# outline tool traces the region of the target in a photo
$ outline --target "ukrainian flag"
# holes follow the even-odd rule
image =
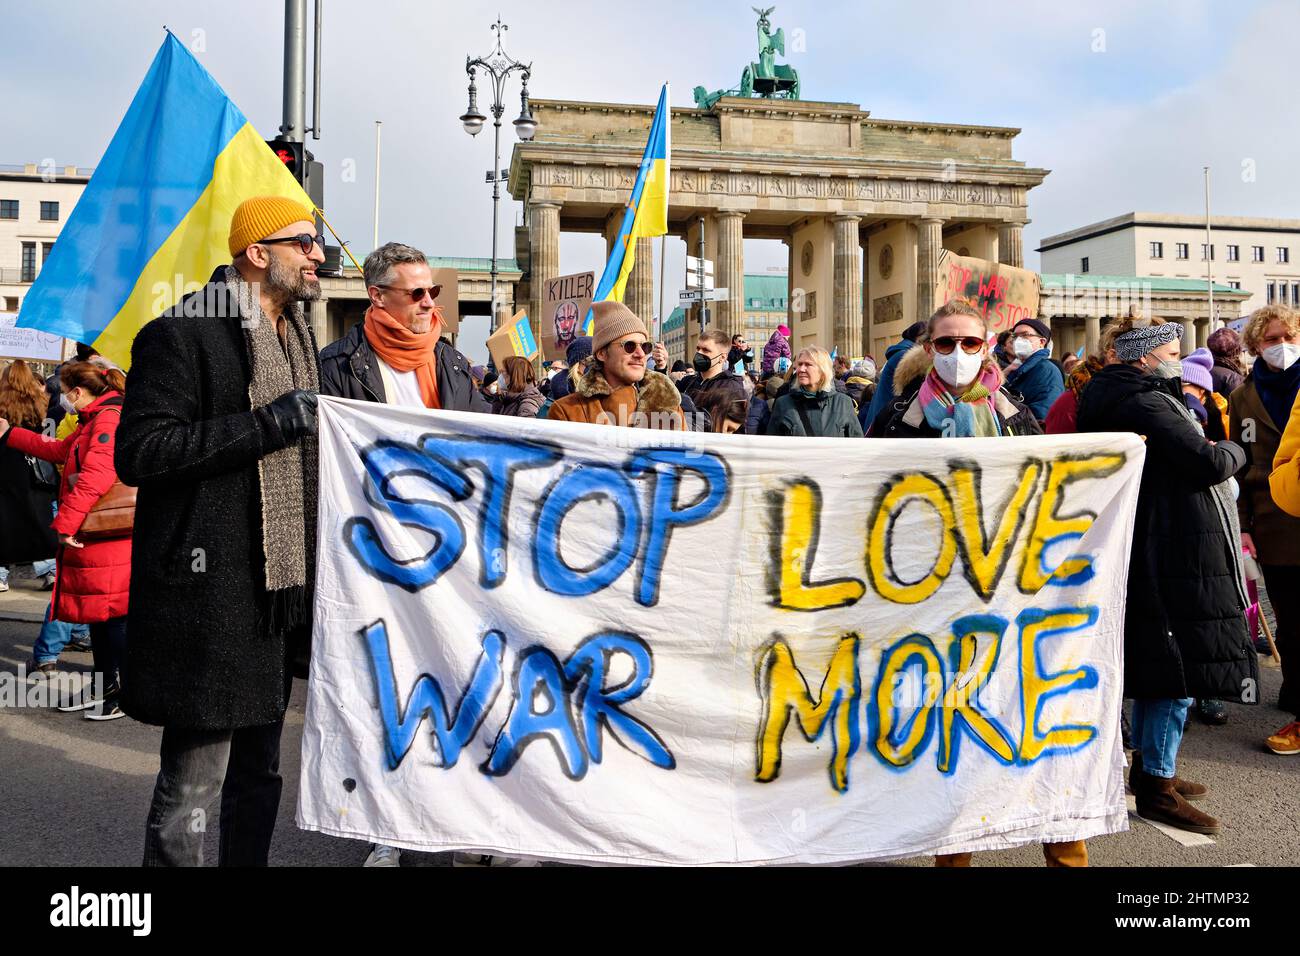
[[[255,195],[282,195],[314,208],[304,191],[210,74],[175,36],[168,33],[142,84],[22,306],[17,324],[88,343],[123,368],[129,363],[131,341],[142,326],[207,281],[216,267],[230,260],[227,242],[231,218],[240,201]]]
[[[670,171],[670,114],[669,87],[666,83],[662,89],[637,177],[609,258],[592,301],[623,300],[627,282],[634,265],[636,238],[660,236],[668,232],[667,220]],[[586,334],[590,334],[593,314],[589,311],[585,325]]]

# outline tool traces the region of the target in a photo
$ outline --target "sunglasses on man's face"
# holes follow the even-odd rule
[[[982,338],[971,336],[963,337],[943,336],[932,340],[933,349],[940,354],[947,355],[952,353],[956,346],[960,344],[963,351],[968,354],[978,354],[986,344]]]
[[[320,245],[323,249],[323,237],[304,233],[293,236],[274,239],[262,239],[258,244],[265,245],[297,243],[303,255],[310,255],[313,245]]]
[[[390,291],[405,293],[409,295],[413,303],[422,302],[426,294],[432,299],[436,300],[442,289],[442,285],[435,285],[428,288],[407,288],[383,285],[377,287]]]
[[[626,340],[614,347],[621,347],[624,352],[629,355],[633,355],[639,350],[644,355],[650,355],[653,350],[653,343],[648,341],[639,343],[632,340]]]

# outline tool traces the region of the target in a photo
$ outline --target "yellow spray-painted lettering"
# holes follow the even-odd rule
[[[929,736],[934,716],[932,702],[925,699],[923,691],[916,702],[920,711],[911,721],[906,737],[900,742],[894,742],[896,699],[901,672],[918,658],[923,670],[919,686],[924,688],[930,675],[943,675],[943,666],[930,639],[918,633],[905,638],[885,651],[876,686],[875,711],[878,715],[878,724],[873,744],[878,754],[886,761],[896,767],[904,767],[912,763],[922,752]]]
[[[1020,591],[1031,594],[1039,592],[1053,577],[1064,579],[1087,572],[1091,566],[1091,559],[1080,556],[1070,557],[1053,570],[1043,569],[1044,550],[1053,542],[1065,536],[1082,536],[1092,525],[1096,515],[1089,513],[1061,517],[1057,513],[1065,487],[1074,481],[1089,478],[1103,478],[1120,469],[1124,463],[1123,455],[1101,455],[1081,458],[1060,458],[1049,462],[1046,486],[1037,509],[1031,534],[1024,553],[1019,582]]]
[[[1029,460],[1022,468],[1019,480],[1007,502],[1003,505],[996,529],[990,540],[985,537],[982,502],[980,498],[979,471],[976,466],[957,467],[952,471],[952,478],[957,516],[957,525],[968,581],[982,598],[988,599],[996,588],[1012,552],[1027,511],[1026,505],[1033,494],[1042,470],[1041,462]]]
[[[786,642],[778,638],[767,648],[758,665],[762,718],[758,736],[758,769],[755,778],[762,783],[774,780],[780,773],[782,739],[793,712],[805,738],[811,742],[819,737],[827,721],[831,722],[832,759],[829,771],[833,788],[842,793],[848,788],[848,761],[858,745],[858,716],[860,689],[857,661],[859,636],[851,633],[840,640],[829,664],[818,699],[814,700]]]
[[[1054,674],[1045,674],[1041,669],[1038,654],[1038,643],[1042,638],[1078,630],[1095,624],[1098,615],[1097,608],[1093,607],[1051,610],[1027,609],[1019,615],[1022,725],[1018,759],[1021,764],[1030,764],[1048,750],[1071,750],[1092,740],[1097,734],[1096,727],[1085,725],[1054,726],[1041,734],[1039,729],[1040,711],[1046,698],[1072,690],[1095,687],[1099,681],[1095,669],[1086,666]]]
[[[813,611],[855,604],[866,593],[863,581],[850,577],[831,579],[821,583],[813,583],[811,577],[819,533],[821,506],[820,491],[809,481],[796,481],[786,487],[780,501],[780,553],[777,578],[776,606],[790,610]]]
[[[932,596],[941,586],[952,570],[957,551],[954,529],[956,524],[952,504],[944,487],[934,478],[925,474],[916,473],[903,476],[896,480],[882,497],[872,518],[867,547],[867,563],[873,585],[883,598],[900,604],[918,604]],[[892,528],[897,515],[911,498],[927,503],[938,513],[941,523],[941,541],[936,561],[927,575],[918,581],[908,584],[898,579],[892,568]]]
[[[959,643],[959,656],[955,675],[945,691],[941,716],[941,738],[937,766],[941,772],[948,773],[955,768],[954,763],[956,721],[959,716],[975,736],[1005,763],[1011,764],[1016,756],[1014,744],[1000,728],[974,705],[978,689],[986,685],[998,660],[1002,633],[999,629],[987,628],[979,632],[969,628],[954,639]],[[979,647],[978,632],[992,637],[991,646],[980,662],[977,670],[963,683],[960,678],[968,673],[976,661],[976,654]],[[999,619],[1004,627],[1006,622]]]

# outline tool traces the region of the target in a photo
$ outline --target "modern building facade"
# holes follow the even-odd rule
[[[1205,217],[1131,212],[1044,238],[1039,248],[1042,272],[1148,277],[1161,279],[1200,280],[1203,288],[1208,280],[1248,293],[1239,310],[1242,315],[1274,301],[1291,306],[1300,305],[1300,220],[1219,216],[1210,218],[1210,243],[1206,243]],[[1217,317],[1228,322],[1227,314]]]
[[[22,299],[48,257],[63,226],[89,181],[92,170],[73,166],[57,167],[50,163],[32,164],[18,166],[0,165],[0,312],[15,313],[19,311]]]
[[[744,277],[744,314],[742,331],[748,344],[755,349],[756,357],[761,355],[762,347],[777,327],[787,321],[787,300],[788,276],[784,274],[749,274]],[[662,328],[662,340],[668,352],[670,361],[689,361],[687,349],[687,310],[679,307],[664,321]]]

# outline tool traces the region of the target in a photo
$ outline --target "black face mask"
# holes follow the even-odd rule
[[[697,352],[693,358],[693,367],[696,372],[702,375],[712,368],[714,360],[703,354]]]

